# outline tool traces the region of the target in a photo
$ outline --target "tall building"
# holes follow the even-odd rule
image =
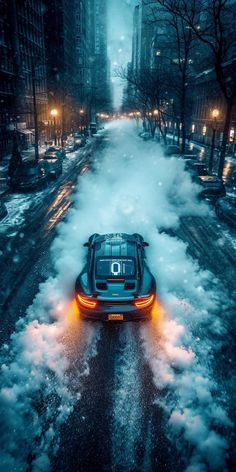
[[[43,9],[43,4],[42,0],[30,0],[26,1],[6,0],[0,0],[0,7],[1,11],[0,20],[0,53],[1,57],[0,80],[0,98],[1,102],[0,123],[1,128],[0,135],[0,152],[2,156],[11,149],[13,137],[17,134],[19,143],[23,146],[34,141],[34,114],[33,97],[34,87],[37,101],[37,109],[39,126],[43,133],[44,122],[47,118],[46,74],[45,67],[44,40]]]
[[[90,0],[75,0],[75,32],[76,54],[76,66],[77,70],[76,77],[77,82],[76,86],[77,90],[77,95],[79,107],[80,123],[80,127],[87,126],[90,120],[90,108],[91,86],[91,71],[90,48],[91,25],[91,21]]]
[[[57,123],[58,135],[63,135],[74,127],[78,127],[78,122],[77,75],[76,44],[75,35],[75,4],[74,0],[47,0],[45,3],[44,16],[45,42],[47,81],[49,108],[49,116],[51,108],[56,108],[58,112]]]
[[[153,39],[155,35],[156,27],[151,21],[151,17],[150,16],[152,11],[153,5],[150,6],[148,0],[140,0],[138,5],[134,8],[133,25],[132,55],[132,67],[133,71],[139,72],[150,68],[152,61],[152,45]]]
[[[90,0],[90,26],[91,30],[90,35],[90,54],[91,76],[91,119],[94,119],[97,112],[102,111],[110,111],[111,107],[110,69],[110,64],[108,59],[107,44],[107,0]]]

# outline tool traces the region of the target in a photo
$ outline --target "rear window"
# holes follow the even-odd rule
[[[132,258],[111,258],[105,257],[103,258],[98,258],[96,261],[96,275],[99,277],[105,277],[103,278],[112,277],[133,277],[135,274],[135,260]]]

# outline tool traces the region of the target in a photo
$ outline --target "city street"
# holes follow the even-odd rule
[[[164,157],[162,147],[154,141],[145,142],[140,139],[136,123],[131,120],[110,121],[80,152],[68,154],[63,163],[65,172],[45,189],[32,194],[7,193],[3,196],[9,215],[0,222],[0,250],[3,276],[0,283],[1,303],[1,450],[1,471],[116,471],[173,471],[178,472],[233,471],[235,462],[235,308],[236,231],[218,219],[212,206],[197,197],[200,187],[193,183],[182,159]],[[83,245],[93,233],[140,233],[150,245],[146,250],[149,266],[157,282],[157,299],[152,314],[152,320],[139,323],[92,323],[80,319],[74,296],[75,281],[83,266],[87,250]]]

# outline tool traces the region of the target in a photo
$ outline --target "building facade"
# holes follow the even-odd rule
[[[90,0],[90,56],[91,78],[91,94],[90,98],[91,110],[91,120],[94,121],[97,113],[103,111],[109,112],[111,109],[111,98],[110,75],[110,65],[108,57],[107,44],[107,0]]]
[[[78,112],[77,81],[78,83],[77,71],[75,25],[75,4],[74,0],[49,0],[45,2],[44,15],[45,45],[47,80],[47,87],[49,107],[48,113],[49,127],[52,122],[50,122],[50,114],[51,110],[57,110],[56,122],[56,126],[58,138],[64,136],[74,128],[78,127]]]
[[[96,119],[97,112],[107,111],[111,108],[110,71],[107,49],[107,0],[0,0],[0,55],[1,59],[0,74],[0,157],[10,153],[16,136],[21,149],[34,143],[35,131],[35,117],[37,117],[40,144],[54,137],[54,123],[56,123],[56,133],[58,143],[63,141],[63,137],[72,131],[84,128],[92,121]],[[54,118],[52,112],[57,113]]]
[[[17,136],[18,142],[22,148],[34,142],[34,92],[37,98],[37,113],[39,126],[41,130],[41,135],[44,131],[44,122],[47,118],[47,97],[44,40],[43,5],[42,0],[17,1],[15,0],[1,0],[0,4],[1,12],[0,53],[1,57],[0,80],[0,93],[1,105],[0,124],[1,128],[0,135],[0,155],[4,155],[11,150],[13,138]]]
[[[216,131],[216,146],[220,147],[222,141],[224,122],[226,111],[226,103],[218,84],[213,69],[208,69],[195,77],[195,83],[193,97],[193,106],[191,127],[189,131],[193,139],[194,139],[200,143],[211,145],[213,130],[215,127]],[[229,135],[229,151],[236,152],[236,102],[233,107],[230,132]],[[225,65],[225,73],[230,77],[231,74],[235,74],[236,68],[236,60],[234,59]],[[213,118],[212,113],[215,108],[220,112],[216,120]]]

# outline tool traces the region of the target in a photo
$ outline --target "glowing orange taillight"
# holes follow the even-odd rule
[[[90,309],[94,309],[96,307],[97,303],[96,301],[88,297],[82,296],[77,293],[77,297],[80,304],[84,307]]]
[[[152,304],[154,300],[154,294],[153,294],[149,296],[148,297],[135,300],[134,303],[136,307],[137,308],[141,309],[146,308]]]

